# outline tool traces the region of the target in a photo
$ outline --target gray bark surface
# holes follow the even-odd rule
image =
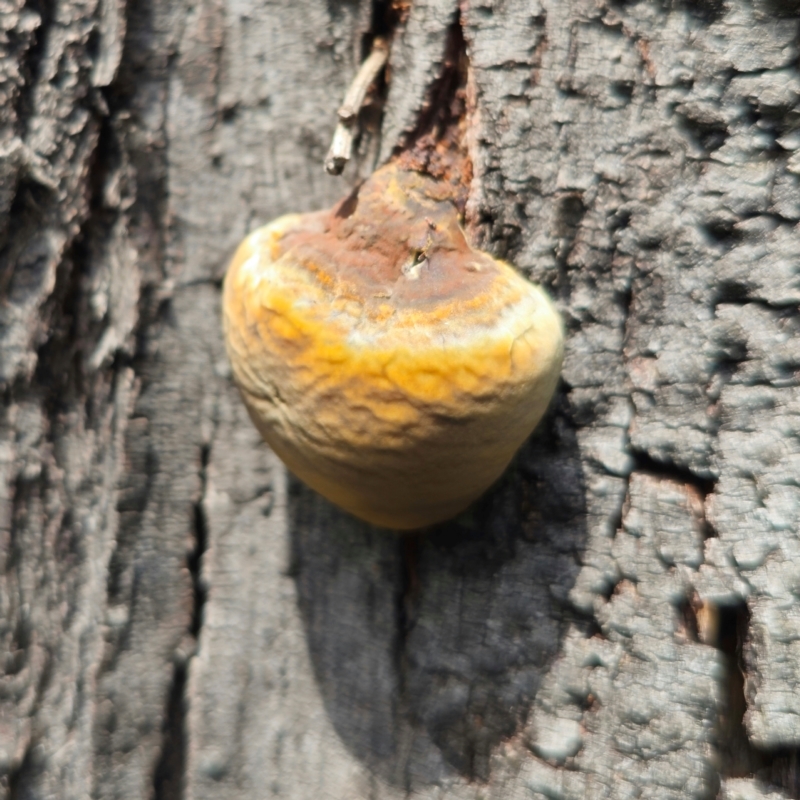
[[[363,136],[354,162],[339,179],[321,170],[340,102],[383,7],[360,0],[2,0],[0,15],[0,603],[0,798],[207,800],[634,798],[800,798],[800,101],[800,6],[776,0],[596,2],[592,0],[415,0],[395,29],[381,128]],[[443,97],[455,47],[468,59],[467,142],[473,173],[464,222],[471,239],[548,288],[564,314],[569,338],[562,384],[551,411],[498,485],[464,515],[423,535],[403,539],[354,520],[294,480],[257,436],[232,384],[218,324],[221,279],[228,259],[245,233],[283,213],[323,208],[343,196],[376,162],[411,144]]]

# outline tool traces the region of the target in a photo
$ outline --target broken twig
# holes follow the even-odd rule
[[[363,63],[348,89],[343,102],[338,111],[338,122],[331,145],[325,160],[325,170],[332,175],[340,175],[351,156],[353,140],[356,131],[358,116],[370,86],[387,62],[389,51],[388,43],[383,39],[375,38],[371,53]]]

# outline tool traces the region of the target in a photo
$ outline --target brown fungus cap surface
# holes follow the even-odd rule
[[[547,296],[508,266],[469,246],[459,225],[455,206],[440,195],[437,182],[391,164],[376,172],[357,192],[329,211],[282,217],[249,235],[237,250],[226,276],[223,301],[224,328],[234,376],[252,418],[265,440],[298,477],[342,508],[371,523],[395,529],[413,529],[451,518],[494,483],[542,416],[555,390],[564,352],[561,320]]]

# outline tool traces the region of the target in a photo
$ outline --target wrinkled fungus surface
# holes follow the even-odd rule
[[[226,276],[223,305],[226,340],[235,378],[250,414],[266,441],[296,475],[333,502],[369,522],[396,529],[412,529],[449,518],[466,507],[498,477],[544,413],[555,388],[564,351],[560,318],[545,294],[506,265],[468,246],[452,202],[437,195],[437,182],[390,165],[376,172],[358,191],[327,212],[284,216],[251,234],[239,247]]]

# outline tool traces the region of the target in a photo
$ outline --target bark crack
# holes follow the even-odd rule
[[[750,626],[750,614],[747,604],[743,601],[734,605],[712,608],[713,626],[711,638],[707,643],[717,648],[722,654],[725,672],[723,684],[725,692],[724,701],[718,721],[718,750],[720,761],[720,774],[722,778],[755,778],[775,789],[782,791],[788,799],[800,798],[800,748],[784,748],[768,751],[754,745],[749,739],[744,722],[745,714],[748,708],[746,651]]]
[[[175,662],[162,730],[163,737],[160,757],[155,767],[153,781],[153,800],[178,800],[183,796],[187,753],[186,713],[187,709],[186,692],[189,666],[193,652],[178,652],[175,656]],[[187,558],[187,566],[191,576],[193,600],[189,629],[192,645],[184,649],[197,650],[203,619],[203,612],[207,599],[207,589],[202,574],[203,558],[208,548],[209,532],[203,504],[206,496],[207,472],[210,456],[210,445],[203,445],[200,451],[200,475],[201,483],[199,497],[194,506],[194,516],[193,532],[194,546]]]
[[[452,191],[452,199],[460,214],[464,214],[468,200],[473,174],[472,164],[466,142],[467,108],[467,86],[469,61],[460,14],[458,10],[447,32],[442,72],[430,85],[414,128],[406,134],[393,152],[403,168],[427,173],[443,182]]]

